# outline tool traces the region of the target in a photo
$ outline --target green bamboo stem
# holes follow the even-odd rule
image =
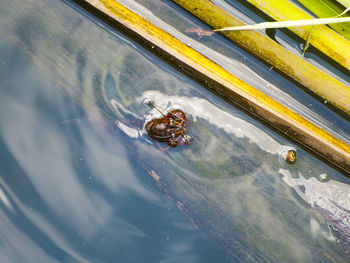
[[[318,17],[323,18],[330,17],[334,17],[338,15],[344,11],[345,10],[339,7],[339,6],[335,4],[334,0],[298,0],[299,4],[300,3]],[[342,23],[338,24],[330,24],[329,26],[336,30],[339,34],[343,36],[348,40],[350,40],[350,24],[348,23]]]
[[[226,31],[220,33],[240,46],[287,75],[320,97],[326,103],[330,103],[350,115],[350,87],[342,83],[299,57],[278,44],[266,36],[256,31]],[[207,0],[172,0],[209,25],[214,28],[221,28],[231,26],[240,26],[245,24],[240,20]]]
[[[350,42],[335,32],[325,25],[317,25],[314,30],[311,37],[310,44],[347,69],[350,70]],[[311,19],[314,18],[295,5],[287,0],[246,0],[274,19],[278,21]],[[297,27],[289,28],[291,31],[306,41],[313,26],[306,26],[304,27]]]

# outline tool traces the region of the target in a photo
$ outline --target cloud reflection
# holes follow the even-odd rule
[[[302,199],[322,214],[328,222],[331,227],[336,233],[338,240],[348,254],[350,251],[350,185],[333,180],[325,181],[320,181],[314,177],[311,177],[307,179],[303,176],[301,172],[298,173],[298,177],[293,177],[290,171],[284,169],[280,169],[279,172],[282,176],[283,181],[295,191],[298,195]],[[319,227],[315,227],[315,223],[311,218],[310,222],[311,232],[320,232]],[[328,234],[323,233],[322,234],[325,238],[332,239],[326,235]],[[326,177],[323,173],[321,179]],[[333,238],[334,242],[337,239]]]
[[[12,205],[7,197],[7,196],[4,191],[3,191],[1,187],[0,188],[0,199],[7,208],[13,212],[13,208]]]
[[[93,239],[96,235],[115,215],[116,207],[98,192],[87,186],[82,182],[101,183],[114,194],[125,195],[130,190],[145,199],[152,201],[157,200],[157,196],[144,188],[135,176],[131,166],[125,157],[125,153],[122,146],[114,140],[110,146],[114,146],[116,150],[112,150],[101,142],[94,132],[79,122],[79,131],[83,143],[81,147],[86,149],[84,156],[76,155],[70,142],[60,127],[46,120],[45,112],[39,109],[28,111],[26,107],[19,103],[12,102],[7,107],[15,121],[11,121],[9,115],[4,115],[2,120],[8,125],[1,125],[1,132],[9,150],[21,167],[26,173],[33,186],[41,198],[58,218],[86,240]],[[44,217],[38,215],[28,214],[26,215],[57,244],[66,242],[62,237],[57,239],[57,231],[48,223]],[[124,242],[131,235],[143,236],[142,232],[119,217],[118,225],[122,226],[118,234]],[[84,163],[88,166],[91,177],[80,173],[76,169],[76,163]],[[64,244],[66,248],[70,245]],[[2,198],[6,203],[7,199]]]
[[[85,235],[89,236],[93,234],[97,226],[101,224],[111,214],[111,206],[102,199],[93,199],[86,189],[83,188],[72,165],[67,165],[71,163],[71,154],[68,142],[59,129],[47,122],[41,120],[45,120],[42,112],[28,111],[23,105],[17,104],[12,104],[12,111],[16,113],[17,117],[17,122],[8,122],[7,126],[3,126],[3,135],[9,149],[27,175],[38,193],[47,204],[61,219],[65,219],[69,215],[68,224],[84,231]]]

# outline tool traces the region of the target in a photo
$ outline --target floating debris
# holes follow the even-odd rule
[[[185,32],[188,33],[196,33],[199,37],[200,40],[203,36],[210,36],[214,34],[216,32],[214,32],[210,30],[203,30],[205,29],[191,27],[191,28],[186,29]]]
[[[326,181],[328,177],[327,174],[320,174],[319,177],[321,181]]]
[[[288,164],[292,165],[296,163],[296,150],[294,149],[289,148],[285,150],[280,154],[280,159],[281,157],[282,161],[287,163]]]

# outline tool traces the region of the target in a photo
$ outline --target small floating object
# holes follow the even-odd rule
[[[326,181],[328,177],[327,174],[320,174],[319,177],[321,181]]]
[[[291,150],[287,151],[285,159],[288,164],[295,164],[296,162],[296,151],[294,150]]]
[[[185,127],[187,122],[187,118],[185,114],[182,110],[178,109],[171,110],[166,115],[162,112],[150,101],[146,103],[156,109],[164,116],[162,117],[153,119],[146,123],[145,128],[148,135],[153,139],[160,142],[167,142],[169,146],[174,147],[178,145],[178,144],[182,142],[185,144],[189,144],[188,136],[185,135],[186,129]]]
[[[281,154],[280,156],[282,160],[288,164],[292,165],[296,163],[296,153],[295,149],[289,149],[291,148],[284,150]]]

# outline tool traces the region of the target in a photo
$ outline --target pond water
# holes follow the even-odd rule
[[[350,180],[301,149],[213,95],[116,31],[105,25],[69,1],[32,0],[25,3],[18,0],[0,2],[0,230],[0,262],[295,262],[348,262],[348,251],[350,247]],[[185,111],[190,122],[188,134],[193,137],[193,143],[164,151],[145,134],[143,127],[145,121],[160,114],[144,103],[149,98],[160,108],[166,110],[180,108]],[[288,148],[296,148],[298,159],[296,165],[290,166],[281,161],[280,154]]]

